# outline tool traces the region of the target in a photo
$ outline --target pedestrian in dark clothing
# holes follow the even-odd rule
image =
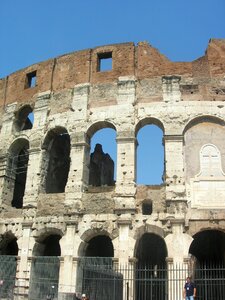
[[[196,296],[196,285],[192,282],[190,277],[187,277],[185,285],[184,284],[183,295],[184,299],[189,300],[194,300],[194,299]]]

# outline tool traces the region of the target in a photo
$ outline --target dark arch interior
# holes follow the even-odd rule
[[[112,243],[111,239],[107,236],[96,236],[89,241],[86,251],[85,256],[90,257],[112,257],[114,256],[114,252]]]
[[[18,250],[17,239],[15,238],[11,239],[7,239],[7,236],[3,242],[3,246],[2,244],[0,251],[1,255],[8,255],[17,256],[18,254]]]
[[[49,157],[48,170],[46,178],[46,193],[62,193],[65,191],[65,187],[67,182],[70,164],[70,137],[68,133],[64,133],[55,135],[52,141],[52,144],[49,151]]]
[[[23,198],[25,189],[27,173],[28,162],[29,158],[28,149],[28,145],[27,145],[19,152],[18,156],[14,156],[13,159],[16,162],[12,164],[12,166],[13,170],[12,170],[15,175],[14,190],[13,195],[12,206],[18,208],[22,208],[23,204]]]
[[[190,254],[194,255],[199,263],[220,263],[224,263],[225,261],[225,233],[222,232],[217,230],[205,230],[207,231],[200,232],[194,235],[194,239],[190,247],[189,252]]]
[[[165,298],[166,285],[165,284],[166,272],[165,267],[166,263],[165,261],[167,254],[166,245],[163,239],[159,236],[155,234],[151,233],[144,233],[140,240],[138,244],[136,256],[138,260],[136,271],[136,278],[138,279],[136,282],[136,300],[143,299],[155,300],[154,299],[160,300],[164,300]]]
[[[136,256],[138,260],[138,265],[141,266],[154,266],[156,265],[161,266],[165,265],[165,261],[167,254],[166,246],[164,240],[160,237],[152,233],[145,233],[141,238],[138,244],[138,246]]]
[[[61,250],[60,246],[59,241],[61,238],[61,236],[59,235],[51,235],[46,238],[45,239],[42,243],[44,245],[43,250],[43,256],[60,256],[61,254]]]

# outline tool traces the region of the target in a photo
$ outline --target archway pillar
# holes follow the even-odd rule
[[[1,206],[3,202],[6,202],[9,206],[12,200],[12,199],[7,197],[6,199],[7,191],[8,187],[9,189],[7,182],[7,157],[5,155],[0,157],[0,204]],[[10,194],[11,196],[11,193]]]
[[[59,295],[59,299],[73,299],[73,296],[76,291],[76,281],[77,271],[78,259],[74,257],[74,246],[77,227],[77,220],[68,220],[67,223],[67,227],[66,234],[62,237],[60,241],[61,253],[60,263],[59,282],[59,289],[58,291]]]
[[[187,278],[188,272],[188,263],[189,261],[188,256],[190,245],[193,239],[188,234],[184,233],[185,219],[171,219],[170,221],[172,232],[166,236],[165,241],[167,246],[168,252],[168,256],[166,260],[167,261],[168,279],[168,300],[178,300],[183,298],[183,288],[185,281],[186,276]]]
[[[41,149],[39,148],[32,148],[34,149],[29,149],[29,158],[27,172],[26,183],[24,195],[23,200],[23,206],[24,208],[29,207],[37,207],[37,204],[38,194],[40,190],[41,178],[40,173],[41,165],[40,167],[41,161]]]
[[[133,250],[135,241],[130,238],[129,234],[132,227],[132,220],[123,218],[117,221],[117,225],[119,229],[119,234],[117,242],[118,242],[117,246],[116,257],[118,257],[118,260],[114,262],[115,267],[123,276],[123,299],[127,299],[132,300],[134,299],[135,292],[134,287],[135,289],[135,281],[134,283],[135,275],[135,271],[137,259],[133,257]]]
[[[16,277],[14,294],[16,295],[16,299],[20,300],[28,299],[29,287],[30,276],[32,257],[32,250],[34,245],[34,241],[31,237],[32,231],[32,222],[26,222],[22,223],[22,228],[23,232],[22,236],[18,241],[18,246],[19,248],[18,259]]]
[[[164,135],[165,153],[165,171],[166,193],[166,199],[173,200],[185,200],[184,170],[183,147],[183,135]]]
[[[131,210],[135,210],[135,203],[134,199],[136,191],[135,174],[136,156],[135,152],[136,146],[136,139],[131,132],[119,132],[117,139],[117,173],[116,188],[115,190],[116,194],[115,201],[115,210],[119,210],[122,212],[126,212]]]
[[[71,161],[69,174],[65,191],[65,199],[66,205],[75,205],[79,206],[76,208],[81,208],[81,203],[82,193],[87,190],[88,184],[89,168],[88,170],[89,162],[89,158],[90,146],[86,140],[86,136],[82,133],[78,133],[71,136],[71,149],[70,153]]]

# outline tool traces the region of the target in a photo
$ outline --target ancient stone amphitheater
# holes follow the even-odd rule
[[[191,62],[172,62],[146,42],[108,45],[75,52],[29,66],[0,80],[1,125],[0,164],[0,299],[74,299],[74,292],[88,294],[91,300],[124,299],[149,300],[180,299],[185,276],[191,274],[198,282],[199,288],[205,284],[199,275],[204,265],[210,281],[209,264],[215,265],[214,276],[221,289],[219,271],[224,281],[225,242],[225,39],[211,39],[203,56]],[[163,132],[164,160],[163,182],[159,185],[138,185],[136,179],[137,133],[148,124],[159,126]],[[94,150],[91,154],[90,145],[93,135],[104,127],[116,130],[117,157],[116,164],[99,143]],[[214,290],[217,300],[224,299],[224,290],[220,293]],[[106,61],[112,63],[107,71],[102,67]]]

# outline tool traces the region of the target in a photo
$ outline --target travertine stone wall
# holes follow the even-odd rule
[[[225,40],[211,39],[204,56],[192,62],[172,62],[146,42],[109,45],[67,54],[44,62],[38,63],[16,72],[0,80],[1,131],[0,136],[0,233],[3,240],[8,231],[17,238],[20,258],[17,269],[17,279],[24,283],[20,286],[20,299],[26,299],[28,294],[30,267],[30,258],[33,254],[34,243],[43,237],[56,233],[60,235],[61,256],[59,282],[59,291],[62,295],[74,292],[76,288],[76,279],[77,257],[85,255],[86,246],[93,237],[100,235],[109,236],[113,244],[114,256],[120,263],[130,263],[136,256],[138,243],[143,233],[153,233],[163,239],[166,245],[168,259],[179,262],[186,260],[194,234],[207,228],[225,231],[224,215],[225,201],[224,196],[217,202],[218,188],[221,195],[225,195],[225,177],[202,178],[197,176],[200,170],[200,151],[205,144],[214,145],[219,152],[221,172],[225,172]],[[164,182],[159,186],[139,186],[136,181],[136,170],[137,132],[146,124],[155,124],[163,130],[164,137],[165,165]],[[117,175],[115,186],[92,187],[88,185],[90,154],[90,141],[94,133],[105,127],[116,129],[117,155]],[[48,154],[54,134],[70,134],[70,168],[64,193],[46,193],[45,188],[46,177],[49,160]],[[11,206],[13,185],[8,173],[9,159],[13,153],[17,155],[23,140],[29,141],[29,159],[23,206],[17,209]],[[30,105],[34,114],[33,129],[18,131],[15,127],[15,117],[25,105]],[[112,71],[99,71],[99,57],[105,53],[112,53]],[[36,85],[29,88],[25,86],[27,74],[36,71]],[[146,215],[142,214],[142,202],[147,199],[152,202],[152,212]]]

